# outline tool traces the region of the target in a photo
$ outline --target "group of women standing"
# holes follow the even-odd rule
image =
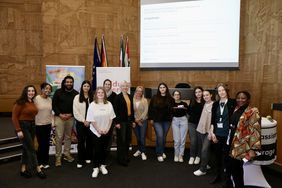
[[[49,145],[51,128],[52,118],[51,113],[50,113],[52,109],[51,100],[48,96],[52,89],[50,84],[44,83],[41,86],[41,95],[37,95],[36,88],[32,85],[27,85],[23,90],[21,96],[17,99],[15,104],[13,108],[12,119],[18,138],[22,141],[23,149],[21,162],[20,175],[26,178],[32,178],[32,172],[34,169],[36,174],[40,179],[45,179],[46,177],[45,173],[42,170],[42,168],[48,168],[49,154]],[[34,140],[36,134],[39,145],[37,155],[35,149]],[[37,127],[35,130],[35,125]]]
[[[236,100],[232,99],[229,97],[227,88],[225,84],[218,84],[216,88],[216,93],[218,100],[214,102],[211,99],[211,92],[203,90],[203,97],[205,102],[199,121],[196,131],[198,131],[201,143],[201,161],[200,168],[193,173],[197,176],[205,175],[207,171],[210,153],[214,155],[214,173],[214,177],[210,183],[212,184],[222,181],[223,182],[222,187],[231,187],[240,188],[244,187],[243,174],[243,163],[253,159],[256,155],[256,151],[260,148],[260,119],[257,108],[252,108],[249,106],[251,97],[248,91],[239,91],[236,95]],[[213,152],[209,151],[213,148]]]
[[[117,95],[111,89],[112,82],[108,79],[103,82],[103,87],[98,87],[93,95],[90,81],[82,82],[80,93],[73,98],[73,114],[76,121],[76,126],[78,142],[77,168],[82,168],[84,164],[93,161],[93,167],[92,178],[98,177],[99,172],[107,174],[106,164],[107,150],[112,136],[113,128],[116,127],[117,137],[117,160],[120,165],[127,166],[130,159],[129,154],[129,147],[131,140],[131,128],[133,128],[137,139],[138,149],[132,156],[136,157],[141,156],[141,160],[146,160],[146,134],[148,119],[152,123],[156,136],[156,153],[158,162],[162,162],[166,159],[165,148],[167,134],[171,123],[174,143],[174,162],[183,162],[186,138],[188,130],[190,139],[190,153],[189,164],[200,164],[198,170],[193,173],[197,176],[206,175],[212,148],[214,148],[215,160],[215,176],[211,183],[215,183],[220,180],[224,168],[226,172],[225,185],[231,185],[231,175],[236,187],[240,187],[243,183],[243,163],[251,159],[256,155],[255,150],[260,148],[260,131],[258,109],[249,107],[250,95],[246,90],[238,92],[235,99],[230,99],[225,84],[217,84],[216,93],[218,100],[214,102],[212,94],[209,90],[205,90],[201,87],[194,87],[194,96],[189,105],[181,100],[181,91],[175,90],[171,95],[166,83],[160,83],[156,94],[151,99],[149,104],[144,95],[144,90],[143,86],[137,86],[133,96],[129,94],[129,82],[120,83],[121,93]],[[30,169],[35,168],[37,175],[41,178],[47,178],[42,168],[49,168],[49,145],[52,120],[52,100],[48,97],[52,89],[50,84],[44,82],[41,86],[41,94],[37,96],[35,87],[31,85],[25,87],[20,97],[15,104],[12,117],[18,137],[22,140],[23,146],[22,164],[20,174],[27,178],[31,177]],[[36,134],[39,146],[36,157],[33,140]],[[238,147],[242,143],[247,147]],[[251,136],[246,135],[246,129]],[[252,121],[245,121],[252,117]],[[250,136],[253,142],[249,142]]]

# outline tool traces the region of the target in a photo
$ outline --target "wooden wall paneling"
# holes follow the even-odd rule
[[[91,71],[93,55],[93,37],[98,36],[100,44],[101,34],[105,34],[109,65],[116,67],[119,59],[119,40],[120,34],[128,35],[130,40],[131,72],[133,86],[140,85],[147,87],[156,87],[162,80],[171,87],[180,82],[188,82],[194,85],[200,85],[207,88],[214,88],[218,82],[223,82],[228,84],[230,88],[230,94],[234,96],[236,91],[245,89],[250,91],[252,95],[252,102],[261,109],[261,114],[266,115],[271,112],[269,104],[275,100],[281,101],[281,90],[282,54],[281,33],[282,25],[281,21],[282,11],[282,4],[280,0],[241,1],[240,54],[240,69],[231,71],[201,70],[140,70],[139,65],[139,58],[140,28],[139,21],[140,13],[139,9],[140,1],[132,0],[123,0],[119,1],[111,0],[24,0],[6,0],[0,2],[0,62],[8,63],[8,67],[0,65],[0,98],[10,93],[18,95],[25,84],[30,83],[37,84],[45,79],[45,64],[59,64],[86,65],[86,78],[91,80]],[[32,71],[39,72],[24,80],[25,73],[31,65],[36,67]],[[14,85],[14,89],[9,89],[9,85]]]

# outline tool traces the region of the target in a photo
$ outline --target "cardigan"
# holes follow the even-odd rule
[[[73,114],[75,119],[80,122],[85,122],[86,120],[86,113],[87,115],[86,106],[86,102],[79,102],[79,94],[75,96],[73,102]],[[89,98],[88,101],[89,103]]]
[[[143,98],[139,101],[138,102],[140,102],[138,106],[136,103],[137,101],[134,99],[133,99],[134,115],[136,120],[145,120],[147,119],[148,109],[148,103],[146,98]]]

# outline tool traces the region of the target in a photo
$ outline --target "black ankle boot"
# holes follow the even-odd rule
[[[35,174],[41,179],[45,179],[47,177],[45,173],[42,171],[40,171]]]
[[[31,178],[32,176],[30,172],[26,170],[24,171],[20,171],[20,176],[24,177],[25,178]]]

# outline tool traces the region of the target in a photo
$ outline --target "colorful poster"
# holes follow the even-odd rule
[[[85,77],[85,66],[79,66],[61,65],[46,65],[46,82],[50,83],[52,86],[53,91],[52,94],[54,93],[56,89],[61,87],[61,82],[65,76],[70,75],[74,77],[74,87],[79,93],[81,84],[84,81]]]

